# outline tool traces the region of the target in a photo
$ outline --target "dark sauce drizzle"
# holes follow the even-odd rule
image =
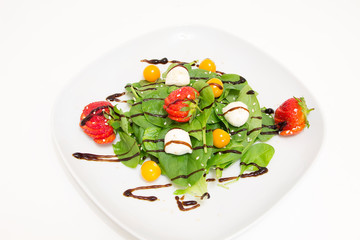
[[[233,150],[229,149],[231,150],[226,150],[215,152],[214,155],[221,154],[233,153],[236,154],[242,154],[242,152],[241,151]]]
[[[211,83],[207,84],[211,86],[212,85],[213,85],[220,89],[221,90],[223,90],[223,86],[219,84],[215,83]]]
[[[84,118],[81,120],[80,125],[83,126],[94,116],[97,115],[103,115],[103,111],[99,112],[100,113],[96,113],[97,111],[106,109],[107,108],[112,107],[108,105],[104,106],[101,106],[94,109]]]
[[[250,117],[253,119],[257,119],[261,120],[262,118],[262,116],[254,116]]]
[[[145,59],[141,60],[141,62],[145,62],[151,64],[162,64],[173,63],[186,64],[186,62],[184,62],[176,60],[170,60],[170,61],[165,57],[166,58],[158,59],[153,59],[149,60]]]
[[[197,173],[206,170],[203,168],[196,170],[187,175],[180,175],[175,177],[170,180],[173,181],[180,178],[188,178],[194,174],[195,174]]]
[[[240,80],[238,81],[232,82],[234,81],[221,81],[225,84],[233,84],[231,85],[241,84],[246,82],[246,79],[241,76],[240,75]]]
[[[133,192],[139,190],[144,190],[155,189],[168,187],[172,186],[171,182],[170,184],[161,185],[157,185],[143,186],[138,187],[126,190],[123,194],[124,196],[129,197],[130,197],[141,200],[154,201],[156,201],[158,198],[155,196],[144,196],[134,195]]]
[[[264,174],[268,172],[268,170],[266,167],[262,167],[255,163],[245,163],[241,162],[240,165],[240,166],[243,165],[247,166],[251,165],[256,167],[259,170],[250,173],[246,173],[240,174],[237,176],[229,177],[219,178],[218,181],[221,182],[229,181],[234,180],[239,178],[256,177]]]
[[[78,159],[90,161],[109,162],[117,162],[128,161],[140,155],[140,153],[139,152],[129,157],[123,158],[117,158],[128,153],[125,153],[121,155],[100,155],[88,153],[83,153],[77,152],[73,154],[74,157]]]
[[[184,197],[175,196],[175,199],[177,203],[179,210],[183,211],[187,211],[192,210],[199,207],[201,205],[199,204],[195,201],[183,201]],[[185,206],[190,206],[192,207],[185,208]]]
[[[275,111],[271,108],[266,108],[268,109],[263,110],[263,112],[269,114],[273,114],[274,112]]]
[[[125,95],[126,93],[127,92],[123,92],[121,93],[116,93],[111,95],[106,98],[107,101],[111,101],[120,102],[126,103],[128,101],[126,100],[120,100],[119,98]]]

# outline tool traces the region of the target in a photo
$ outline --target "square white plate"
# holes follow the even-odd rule
[[[227,239],[235,236],[257,220],[284,196],[296,183],[315,159],[322,142],[324,129],[322,117],[314,98],[300,82],[277,62],[262,52],[237,37],[215,29],[199,26],[185,26],[160,30],[137,38],[112,51],[92,64],[73,79],[60,95],[53,111],[53,134],[56,145],[67,169],[86,196],[109,218],[120,228],[141,239],[171,240],[184,239]],[[142,71],[146,64],[139,61],[143,59],[150,59],[164,57],[173,60],[189,61],[210,58],[214,60],[218,70],[228,73],[236,73],[245,77],[254,90],[258,92],[261,106],[270,107],[274,109],[291,96],[304,96],[309,106],[317,109],[308,116],[312,127],[293,137],[274,137],[269,143],[275,147],[276,152],[268,167],[269,172],[261,177],[241,179],[236,183],[228,185],[229,189],[222,188],[215,183],[209,183],[210,199],[201,202],[201,206],[195,210],[185,212],[179,211],[173,193],[173,187],[141,192],[140,195],[157,195],[160,201],[150,202],[124,197],[123,192],[130,188],[146,185],[170,183],[168,179],[162,176],[152,184],[146,183],[139,174],[139,166],[135,169],[131,169],[120,163],[89,162],[76,159],[71,155],[76,152],[86,152],[98,154],[113,154],[111,145],[99,146],[83,133],[79,125],[79,120],[83,107],[91,102],[102,100],[114,93],[122,92],[126,83],[138,81],[142,79]],[[238,172],[238,165],[228,171]]]

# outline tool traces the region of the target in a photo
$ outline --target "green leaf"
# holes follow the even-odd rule
[[[265,142],[269,140],[274,136],[277,135],[277,129],[275,125],[274,117],[270,114],[265,113],[264,110],[267,108],[262,108],[262,129],[260,133],[257,137],[257,141],[258,140],[262,142]]]
[[[241,158],[244,147],[241,143],[233,141],[232,141],[225,147],[220,149],[218,148],[214,148],[213,151],[213,156],[208,162],[208,168],[223,165],[229,165],[237,161]]]
[[[163,140],[158,137],[161,130],[161,128],[157,127],[150,127],[145,129],[142,140],[142,144],[145,151],[146,151],[150,154],[158,158],[159,153],[157,152],[158,148],[156,142],[156,141],[160,141]]]
[[[124,165],[129,166],[127,167],[135,168],[138,164],[140,160],[140,151],[138,147],[137,143],[134,138],[123,132],[119,132],[120,137],[120,141],[116,142],[118,143],[113,144],[113,148],[114,152]]]
[[[191,137],[193,151],[191,154],[177,155],[169,154],[165,152],[159,152],[159,163],[161,168],[166,175],[177,185],[182,187],[186,187],[194,185],[203,175],[205,171],[208,159],[211,157],[212,151],[210,147],[206,153],[205,153],[202,142],[199,141]],[[206,142],[212,146],[212,132],[206,134]],[[159,139],[163,139],[170,128],[168,129],[162,129],[158,137]],[[157,149],[164,149],[164,142],[157,142]]]
[[[159,89],[152,91],[145,95],[142,104],[142,109],[145,115],[146,120],[156,126],[161,127],[167,126],[171,124],[172,120],[167,117],[168,114],[163,107],[164,103],[164,99],[168,96],[167,88],[159,88]]]
[[[270,145],[265,143],[256,143],[258,144],[254,144],[250,147],[248,149],[243,155],[241,162],[243,162],[247,164],[251,163],[255,163],[261,167],[266,167],[269,163],[273,156],[275,152],[274,148]],[[241,168],[241,172],[240,174],[244,173],[246,171],[254,171],[258,170],[257,168],[251,165],[246,166],[242,164]]]
[[[207,191],[207,184],[206,179],[205,177],[201,177],[195,184],[187,188],[183,189],[179,189],[174,192],[175,195],[180,195],[189,194],[196,197],[202,197]]]

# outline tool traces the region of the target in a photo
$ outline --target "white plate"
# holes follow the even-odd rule
[[[71,175],[89,199],[109,218],[120,228],[141,239],[173,239],[227,239],[235,236],[257,220],[285,195],[296,183],[315,159],[320,148],[323,136],[323,121],[315,100],[304,86],[292,75],[274,60],[249,44],[234,36],[215,29],[198,26],[187,26],[166,29],[154,32],[135,39],[114,50],[88,67],[69,84],[60,96],[54,108],[54,136],[56,144],[64,162]],[[84,106],[93,101],[104,100],[108,95],[122,91],[126,83],[140,80],[145,63],[140,63],[140,59],[163,58],[186,61],[199,60],[209,57],[216,62],[218,70],[228,73],[237,73],[246,78],[255,91],[259,92],[259,99],[262,106],[275,108],[285,100],[293,96],[304,96],[309,106],[317,108],[310,116],[311,127],[295,137],[274,137],[269,143],[275,147],[276,152],[268,167],[270,172],[260,177],[243,179],[230,185],[228,189],[217,186],[217,183],[209,183],[211,198],[201,203],[201,207],[187,212],[179,211],[173,194],[174,188],[167,188],[141,193],[143,195],[157,195],[160,201],[150,202],[124,197],[123,192],[130,188],[149,184],[143,181],[139,174],[139,167],[131,170],[120,163],[106,163],[77,160],[71,155],[75,152],[87,152],[101,154],[112,154],[112,146],[98,146],[83,133],[79,126],[79,117]],[[153,184],[164,184],[170,181],[162,176]]]

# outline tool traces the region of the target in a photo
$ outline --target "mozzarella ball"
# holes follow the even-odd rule
[[[181,65],[178,65],[174,67],[167,73],[165,80],[165,84],[168,85],[185,86],[189,84],[190,82],[190,76],[188,71],[185,67]]]
[[[232,125],[236,127],[239,127],[246,123],[249,117],[249,111],[247,105],[240,101],[236,101],[238,102],[232,102],[222,109],[223,115],[227,121],[228,122]]]
[[[192,147],[190,138],[189,133],[181,129],[175,128],[168,131],[169,132],[165,135],[164,142],[164,149],[166,153],[177,155],[182,155],[188,153],[192,153]]]

